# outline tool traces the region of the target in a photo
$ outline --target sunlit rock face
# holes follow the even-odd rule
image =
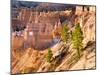
[[[60,37],[60,35],[56,35],[54,38],[53,32],[57,31],[56,34],[59,30],[57,29],[61,28],[61,25],[59,17],[56,12],[54,13],[50,12],[52,13],[48,12],[49,13],[41,12],[34,12],[31,10],[27,9],[24,9],[20,10],[19,14],[16,20],[12,23],[13,27],[13,31],[14,29],[15,31],[19,29],[19,31],[17,31],[22,33],[17,34],[19,33],[15,33],[15,35],[18,35],[19,39],[23,37],[24,41],[23,39],[23,44],[24,48],[28,48],[31,47],[35,49],[39,49],[43,50],[53,45],[55,43],[54,39],[55,41],[56,37]],[[22,27],[24,26],[24,30]],[[22,28],[22,31],[21,29]],[[22,37],[19,37],[20,36]]]
[[[25,34],[24,35],[25,44],[28,45],[30,47],[30,46],[36,49],[44,49],[46,48],[49,46],[53,43],[52,33],[51,32],[52,32],[52,29],[49,29],[52,28],[53,28],[47,25],[47,26],[44,26],[42,24],[38,24],[38,23],[32,23],[31,25],[29,25],[26,28],[24,32]],[[32,24],[34,24],[32,25]],[[44,28],[45,27],[45,28]],[[48,28],[49,27],[49,28]]]
[[[96,25],[95,20],[95,14],[92,14],[91,18],[90,16],[89,18],[83,27],[83,31],[85,39],[84,38],[83,42],[86,43],[89,41],[95,41],[95,37],[96,33],[95,35],[96,32],[95,27],[96,27],[95,23]]]
[[[75,25],[78,23],[80,23],[81,28],[83,32],[83,36],[84,38],[83,43],[85,46],[87,42],[91,41],[95,41],[96,29],[96,19],[95,15],[96,15],[95,11],[95,7],[93,6],[88,7],[84,6],[84,10],[83,7],[77,6],[76,9],[77,10],[75,14],[78,16],[75,18]]]
[[[95,69],[96,67],[95,59],[96,55],[95,51],[96,47],[95,32],[95,16],[96,18],[95,11],[95,7],[90,7],[90,9],[88,12],[86,7],[83,13],[83,7],[78,6],[77,8],[76,6],[76,10],[75,14],[72,15],[72,14],[67,15],[67,11],[61,11],[60,14],[60,20],[58,14],[58,11],[54,12],[44,12],[38,13],[40,12],[34,12],[33,10],[25,9],[18,11],[20,13],[17,17],[13,19],[15,21],[11,23],[13,24],[12,29],[14,28],[15,31],[12,31],[12,72],[13,74],[18,73],[23,73],[21,72],[25,71],[25,73],[37,72],[41,72],[58,71],[73,70],[77,70],[84,69],[82,70],[89,69]],[[77,56],[76,49],[73,48],[73,45],[70,40],[65,47],[64,43],[65,44],[63,41],[59,41],[60,35],[60,33],[59,33],[62,27],[63,23],[68,24],[68,28],[72,31],[75,29],[75,25],[78,23],[80,23],[81,28],[83,32],[84,40],[83,38],[84,50],[82,53],[83,54],[81,58],[78,60],[77,61]],[[46,48],[50,48],[51,49],[53,54],[52,59],[53,61],[50,63],[47,62],[46,57],[48,54],[48,49]],[[27,12],[29,14],[24,14]],[[23,29],[23,25],[25,26]],[[18,26],[17,28],[15,27]],[[17,31],[15,30],[18,29]]]

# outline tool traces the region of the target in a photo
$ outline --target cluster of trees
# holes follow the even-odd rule
[[[71,39],[73,46],[77,51],[77,52],[79,59],[81,55],[81,51],[83,44],[82,45],[83,37],[83,33],[81,29],[80,24],[79,23],[75,25],[75,30],[74,31],[70,33],[68,28],[67,25],[64,25],[62,29],[61,36],[62,36],[62,40],[67,43],[70,36],[70,34],[72,38]]]
[[[83,33],[81,29],[80,24],[79,23],[75,25],[75,30],[74,31],[70,31],[67,25],[65,24],[62,29],[61,34],[61,38],[63,41],[63,43],[64,41],[66,45],[67,44],[69,39],[71,39],[72,44],[73,44],[73,48],[76,49],[76,53],[80,59],[81,53],[81,51],[83,47],[83,42],[82,44],[83,38]],[[53,55],[51,50],[49,47],[47,57],[47,62],[49,62],[50,64],[52,56]],[[71,38],[70,37],[71,34]]]

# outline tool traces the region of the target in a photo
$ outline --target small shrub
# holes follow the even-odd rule
[[[48,53],[46,58],[48,63],[49,62],[50,64],[51,60],[52,56],[53,56],[52,52],[50,48],[48,48]]]
[[[67,43],[69,36],[68,30],[69,30],[66,24],[65,24],[62,29],[61,34],[61,39],[66,43]]]

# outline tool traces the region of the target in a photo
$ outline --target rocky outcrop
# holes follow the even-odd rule
[[[82,27],[83,29],[84,36],[85,40],[84,38],[83,43],[87,43],[89,41],[95,41],[96,35],[96,22],[95,13],[89,13],[91,14],[87,14],[89,15],[85,17],[84,20],[85,21],[87,22],[84,22],[84,26]],[[88,34],[88,35],[87,36],[87,34]]]
[[[27,49],[24,53],[18,60],[18,57],[17,59],[18,55],[17,56],[15,60],[18,61],[14,63],[12,72],[15,73],[23,73],[34,72],[32,73],[37,72],[41,72],[56,71],[71,70],[89,69],[95,69],[96,64],[94,63],[96,62],[95,57],[95,42],[91,42],[84,48],[83,53],[83,54],[80,59],[77,59],[76,50],[72,48],[72,46],[71,44],[69,48],[68,46],[70,45],[65,46],[65,49],[63,45],[64,45],[63,43],[59,43],[57,46],[57,44],[51,48],[53,53],[53,58],[51,63],[48,63],[46,60],[46,58],[47,50],[43,51],[39,51],[31,49],[32,48]],[[60,52],[57,51],[60,50]]]
[[[27,41],[27,37],[30,44],[30,41],[31,43],[33,38],[31,39],[28,37],[19,36],[15,37],[12,38],[12,56],[12,72],[13,74],[18,73],[40,72],[44,72],[57,71],[61,71],[76,70],[95,69],[96,67],[96,45],[95,34],[96,36],[95,29],[95,12],[88,12],[86,13],[84,12],[80,15],[73,15],[75,16],[70,20],[72,23],[72,19],[77,19],[75,23],[79,23],[78,22],[81,24],[81,28],[83,32],[84,37],[83,42],[84,45],[82,51],[81,57],[79,59],[76,53],[76,49],[73,48],[73,45],[70,39],[66,45],[63,41],[59,40],[61,39],[55,39],[57,40],[55,44],[54,42],[49,48],[51,48],[53,56],[52,55],[51,63],[47,62],[46,57],[46,56],[48,52],[47,48],[43,50],[38,50],[34,48],[30,47],[24,49],[22,46],[25,40]],[[31,28],[35,26],[33,24],[39,25],[40,24],[37,29],[40,27],[41,30],[42,28],[41,24],[39,22],[34,21],[32,25],[32,22],[31,24],[28,30],[31,31],[30,27]],[[40,38],[46,38],[48,37],[43,34],[44,37],[41,36]],[[73,27],[68,27],[72,30],[73,30],[75,26],[71,26]],[[45,29],[49,29],[50,27],[47,25]],[[41,46],[44,43],[39,43],[40,41],[39,42],[37,41]],[[34,33],[28,33],[33,36]],[[54,27],[51,27],[51,31],[52,29]],[[26,26],[26,30],[27,32],[27,28]],[[51,19],[53,18],[48,17]],[[58,20],[57,23],[55,24],[58,24]],[[25,38],[24,39],[24,40],[21,39]],[[15,44],[18,43],[20,44]]]

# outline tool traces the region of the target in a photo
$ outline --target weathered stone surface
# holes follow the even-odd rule
[[[56,36],[52,36],[52,29],[55,30],[56,28],[56,35],[58,35],[59,31],[57,27],[58,24],[60,24],[59,19],[59,17],[57,20],[57,15],[55,18],[54,14],[55,15],[54,11],[51,15],[51,13],[46,13],[42,12],[44,13],[40,13],[40,17],[36,16],[35,17],[37,18],[30,17],[30,22],[29,19],[27,24],[26,22],[26,27],[22,32],[22,33],[19,32],[15,33],[17,32],[12,33],[12,53],[13,58],[12,59],[12,73],[20,73],[25,72],[23,73],[34,72],[46,72],[53,71],[72,70],[89,69],[95,69],[96,65],[95,60],[96,62],[96,56],[95,50],[96,52],[95,33],[95,17],[95,12],[85,12],[80,14],[84,16],[74,15],[71,16],[74,18],[70,18],[70,20],[66,19],[71,22],[76,19],[77,19],[76,22],[72,22],[74,23],[78,23],[78,21],[81,25],[82,30],[83,32],[84,38],[83,42],[84,46],[84,51],[83,49],[82,55],[80,59],[77,59],[76,49],[73,49],[73,46],[70,40],[67,44],[69,45],[63,45],[66,44],[58,39],[54,40],[55,37],[56,39]],[[49,64],[46,60],[46,56],[48,52],[47,48],[48,44],[50,49],[51,48],[53,55],[52,62],[50,63]],[[46,44],[46,49],[42,50],[35,50],[34,46],[45,47]],[[30,45],[28,47],[24,49],[25,44],[26,45]],[[52,43],[50,47],[50,45],[51,44],[47,43],[53,41],[53,45]],[[73,28],[69,27],[72,31],[74,29],[74,25]],[[49,19],[45,20],[43,20],[47,18],[50,18],[50,21]],[[42,16],[44,17],[42,19],[41,15]],[[56,42],[56,43],[54,42],[55,40]],[[65,48],[65,49],[62,48],[66,47]],[[50,16],[53,15],[52,17]],[[36,21],[34,20],[37,19]],[[17,33],[17,37],[16,35]],[[41,18],[41,21],[40,19]]]

